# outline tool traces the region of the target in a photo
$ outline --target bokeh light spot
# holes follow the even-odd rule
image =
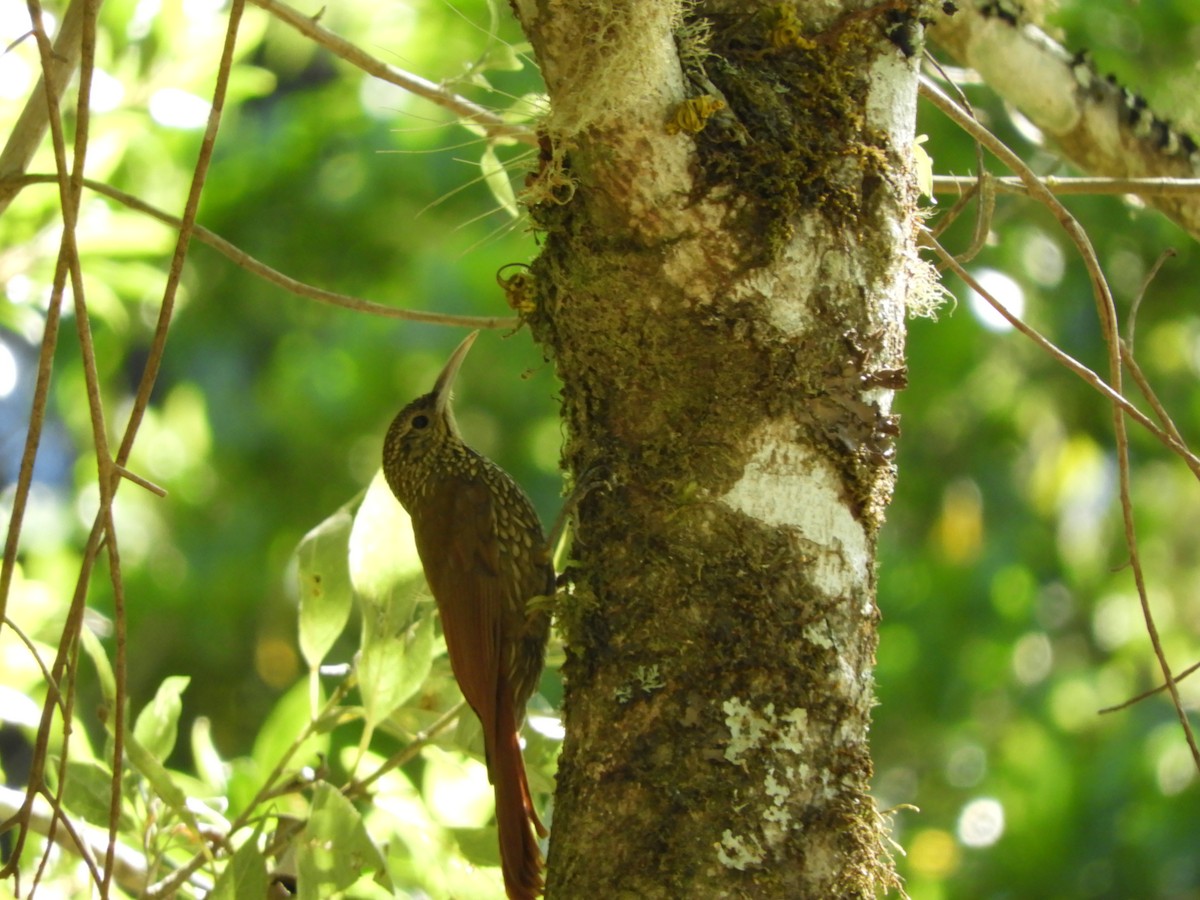
[[[6,397],[13,393],[18,381],[18,368],[17,361],[11,350],[4,341],[0,341],[0,398]]]
[[[104,113],[111,112],[119,107],[125,96],[125,87],[121,81],[104,70],[96,68],[93,72],[89,108],[93,113]]]
[[[1021,258],[1024,270],[1035,282],[1044,287],[1055,287],[1062,279],[1065,268],[1065,257],[1059,244],[1039,229],[1028,234],[1022,248]]]
[[[1141,628],[1143,621],[1137,597],[1127,594],[1118,593],[1106,595],[1097,602],[1092,616],[1092,632],[1098,645],[1107,652],[1113,652],[1142,634]]]
[[[967,847],[987,847],[997,842],[1004,832],[1005,822],[1003,805],[995,798],[979,798],[967,804],[961,812],[957,825],[958,839]]]
[[[205,100],[191,93],[175,88],[165,88],[154,93],[149,100],[150,115],[158,124],[171,128],[190,130],[201,128],[206,124],[211,105]]]
[[[1023,317],[1025,306],[1025,294],[1019,283],[1006,274],[990,269],[984,269],[977,273],[973,273],[980,286],[1003,307],[1018,318]],[[968,298],[969,308],[978,321],[988,330],[998,332],[1011,330],[1013,326],[981,295],[972,288]]]
[[[977,485],[969,479],[958,479],[947,486],[943,492],[941,513],[936,528],[936,540],[943,555],[950,563],[965,564],[975,559],[981,549],[984,529],[982,495]]]
[[[1047,635],[1041,632],[1034,632],[1022,636],[1015,644],[1012,659],[1013,671],[1017,681],[1026,686],[1035,684],[1045,679],[1050,673],[1053,662],[1053,647]]]
[[[299,675],[299,657],[290,640],[286,640],[278,636],[268,635],[260,638],[255,647],[255,670],[264,683],[273,689],[281,690],[291,685]]]
[[[950,785],[961,788],[967,788],[978,784],[987,772],[987,753],[979,744],[971,743],[959,747],[952,752],[945,768],[945,778]]]
[[[916,833],[908,849],[908,858],[914,871],[926,877],[940,879],[949,876],[959,867],[961,856],[959,849],[952,835],[942,829],[927,829]]]

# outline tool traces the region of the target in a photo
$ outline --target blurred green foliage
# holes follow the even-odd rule
[[[1197,779],[1172,710],[1160,696],[1110,716],[1096,713],[1159,682],[1123,548],[1110,408],[1101,398],[1015,333],[990,327],[961,284],[948,281],[957,304],[911,326],[897,493],[881,543],[876,782],[881,806],[917,805],[896,814],[903,872],[914,900],[966,897],[1200,897]],[[347,593],[314,607],[312,572],[350,580],[361,598],[363,576],[329,567],[327,549],[295,550],[324,521],[324,538],[355,545],[349,517],[383,514],[354,500],[371,484],[388,420],[405,401],[428,389],[458,332],[359,315],[291,296],[194,243],[160,381],[129,467],[170,491],[164,500],[125,483],[116,506],[127,601],[130,700],[149,784],[167,776],[207,806],[187,812],[133,790],[122,815],[141,823],[193,815],[230,819],[252,808],[263,780],[282,757],[340,775],[372,771],[458,699],[443,653],[435,649],[422,686],[389,684],[378,703],[336,678],[310,677],[305,658],[350,663],[363,625],[358,604],[345,631],[336,627]],[[428,103],[376,83],[252,7],[246,11],[229,106],[204,194],[199,221],[253,256],[304,282],[406,308],[506,316],[495,271],[536,254],[534,237],[508,217],[482,179],[486,144]],[[220,2],[107,0],[102,11],[89,174],[177,214],[187,191],[225,23]],[[363,832],[390,840],[388,856],[363,867],[437,896],[496,897],[495,847],[485,834],[491,803],[473,719],[469,717],[373,785],[377,803],[358,809],[318,787],[310,808],[282,795],[275,808],[312,816],[309,847],[332,835],[368,852]],[[1196,244],[1159,216],[1115,197],[1068,199],[1096,246],[1124,319],[1157,255],[1177,249],[1148,290],[1137,318],[1136,355],[1185,436],[1200,434],[1200,314],[1191,299],[1200,271]],[[98,496],[78,347],[69,321],[57,355],[50,418],[9,613],[45,655],[52,654]],[[539,78],[509,48],[523,40],[508,17],[481,0],[331,4],[319,21],[372,54],[499,108],[524,110]],[[79,235],[110,430],[119,434],[147,352],[174,233],[86,191]],[[527,336],[493,333],[478,342],[459,381],[458,418],[469,440],[527,486],[547,523],[560,504],[554,375]],[[1090,47],[1098,63],[1195,131],[1200,10],[1187,0],[1133,6],[1120,0],[1064,0],[1052,18],[1068,48]],[[1050,217],[1023,199],[1000,197],[990,239],[971,269],[1023,303],[1026,319],[1096,371],[1106,366],[1086,272]],[[1194,661],[1200,612],[1200,505],[1188,470],[1134,428],[1133,475],[1141,548],[1166,648],[1180,667]],[[16,364],[16,386],[0,403],[0,485],[8,509],[57,243],[57,193],[44,184],[25,189],[0,220],[0,339]],[[91,582],[90,660],[80,674],[70,808],[104,822],[108,733],[94,711],[107,695],[103,656],[113,652],[111,588],[104,568]],[[4,719],[26,724],[45,694],[40,673],[7,628],[0,637]],[[560,688],[552,663],[527,754],[535,790],[551,790]],[[975,149],[930,108],[919,122],[937,173],[968,174]],[[966,88],[982,117],[1041,172],[1062,171],[1053,155],[1031,143],[985,86]],[[37,59],[28,40],[10,50],[0,93],[0,131],[12,121],[32,86]],[[430,605],[401,565],[384,592],[402,602],[397,628],[416,646],[430,620]],[[261,859],[241,851],[216,889],[262,882]],[[197,852],[163,826],[146,842],[176,864]],[[317,853],[298,864],[344,889],[351,875]],[[15,5],[0,21],[5,45],[25,30]],[[522,147],[496,147],[519,187]],[[960,221],[943,239],[951,249],[968,244],[970,222]],[[368,750],[360,746],[365,720],[380,730]],[[354,895],[385,890],[368,877]],[[1200,685],[1180,685],[1194,709]],[[44,153],[30,171],[53,170]]]
[[[1191,837],[1200,826],[1197,775],[1173,709],[1161,694],[1119,713],[1097,713],[1162,682],[1147,636],[1124,546],[1110,408],[1093,391],[1014,332],[989,330],[962,282],[946,280],[958,303],[935,322],[911,322],[908,346],[910,385],[896,400],[903,418],[898,487],[881,545],[879,598],[883,614],[877,673],[879,699],[873,741],[881,806],[911,803],[921,810],[900,812],[897,839],[908,855],[899,862],[914,900],[967,897],[1200,897],[1200,864]],[[1200,268],[1195,241],[1157,214],[1118,197],[1069,197],[1065,204],[1087,229],[1113,290],[1124,334],[1132,307],[1156,258],[1168,247],[1177,250],[1147,289],[1136,318],[1135,356],[1185,436],[1199,435],[1200,315],[1191,299]],[[1102,74],[1112,72],[1177,122],[1198,130],[1194,42],[1200,33],[1200,8],[1191,3],[1062,2],[1051,18],[1068,50],[1090,49]],[[1022,299],[1025,319],[1096,372],[1108,374],[1087,273],[1055,221],[1025,200],[999,198],[987,245],[970,267],[974,274],[1003,273],[999,289]],[[1200,600],[1200,507],[1192,474],[1137,427],[1131,426],[1133,485],[1139,542],[1154,611],[1170,658],[1179,670],[1196,661]],[[1032,145],[986,85],[964,88],[982,119],[1041,173],[1075,174],[1045,148]],[[935,111],[923,106],[919,120],[938,173],[970,174],[975,152]],[[967,247],[972,222],[960,220],[946,236],[949,247]],[[1200,684],[1185,682],[1179,688],[1190,710],[1200,702]]]

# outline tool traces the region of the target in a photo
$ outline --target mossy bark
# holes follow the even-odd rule
[[[544,233],[542,253],[531,270],[538,303],[527,319],[559,366],[568,436],[564,459],[573,472],[601,471],[609,485],[587,495],[580,508],[571,588],[558,619],[567,646],[564,753],[561,759],[549,859],[548,897],[867,897],[896,882],[881,820],[868,793],[872,767],[867,740],[877,619],[874,565],[876,535],[894,482],[892,392],[903,384],[903,314],[914,271],[916,218],[911,153],[920,11],[916,3],[768,4],[518,0],[514,5],[534,45],[552,97],[539,170],[529,183],[531,214]]]

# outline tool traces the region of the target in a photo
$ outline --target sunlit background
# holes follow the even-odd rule
[[[982,297],[950,278],[954,299],[935,320],[911,323],[897,494],[884,534],[880,571],[879,705],[873,732],[879,805],[894,810],[900,866],[914,900],[972,897],[1200,897],[1200,803],[1195,771],[1173,712],[1160,696],[1118,713],[1098,714],[1159,682],[1123,546],[1110,407],[1021,336]],[[297,645],[294,549],[303,535],[365,488],[376,471],[383,432],[395,409],[428,387],[460,332],[360,315],[291,296],[193,243],[162,374],[129,467],[169,491],[165,500],[125,483],[115,506],[127,597],[132,707],[143,707],[168,675],[190,675],[172,767],[192,772],[217,758],[233,809],[281,739],[308,712],[307,673]],[[483,141],[430,104],[359,73],[250,7],[199,223],[299,281],[401,307],[506,316],[496,270],[533,257],[537,241],[482,182]],[[192,174],[225,26],[225,3],[110,0],[102,6],[87,174],[177,215]],[[48,655],[56,642],[99,494],[69,294],[9,615]],[[1123,323],[1160,251],[1178,249],[1144,295],[1133,338],[1137,357],[1185,436],[1199,435],[1200,257],[1192,241],[1156,214],[1118,198],[1070,198],[1110,278]],[[505,12],[474,1],[353,2],[329,4],[319,22],[381,59],[525,118],[537,106],[538,76],[511,47],[522,40]],[[78,232],[110,434],[121,434],[160,304],[173,230],[85,190]],[[490,852],[471,836],[491,815],[483,766],[457,750],[460,732],[382,781],[371,826],[397,838],[397,871],[459,897],[490,896],[497,882],[470,865]],[[526,335],[488,334],[477,343],[459,380],[459,421],[469,440],[526,484],[547,523],[561,502],[554,375]],[[1107,364],[1085,271],[1054,221],[1025,200],[1000,197],[987,243],[970,270],[996,300],[1099,373]],[[59,237],[56,188],[42,183],[24,189],[0,219],[0,496],[6,523],[21,455]],[[1196,134],[1200,8],[1189,2],[1064,1],[1054,19],[1068,48],[1090,47],[1102,72],[1112,71]],[[1133,475],[1141,550],[1164,647],[1180,669],[1200,657],[1200,491],[1185,468],[1134,428]],[[6,134],[33,87],[39,67],[22,3],[1,4],[0,125]],[[8,628],[0,636],[0,720],[27,730],[45,693],[39,670]],[[965,88],[982,118],[1041,172],[1066,171],[985,87]],[[923,108],[919,125],[938,173],[970,174],[975,150],[936,113]],[[553,712],[561,688],[551,671],[530,739],[534,782],[547,790],[560,728]],[[105,572],[92,578],[89,627],[113,650],[111,589]],[[411,705],[426,712],[449,707],[454,695],[444,658]],[[97,749],[104,738],[91,711],[99,694],[86,664],[80,679],[82,725]],[[528,147],[497,147],[519,191]],[[330,757],[340,766],[360,736],[351,726],[333,734]],[[353,622],[329,658],[349,663],[358,643]],[[964,219],[943,238],[952,250],[969,244],[972,224]],[[1179,685],[1191,710],[1200,702],[1200,678]],[[44,150],[29,171],[53,171]],[[47,3],[49,29],[62,9]]]

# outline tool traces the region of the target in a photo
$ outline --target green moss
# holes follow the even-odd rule
[[[868,87],[866,64],[881,36],[881,17],[853,13],[822,34],[804,35],[784,4],[758,16],[729,16],[690,26],[692,33],[704,33],[710,46],[707,54],[698,53],[692,40],[681,59],[693,84],[713,84],[727,109],[695,138],[703,167],[700,189],[708,192],[730,182],[750,201],[742,214],[752,219],[746,227],[765,235],[765,241],[750,250],[758,265],[771,260],[792,238],[791,221],[798,212],[816,209],[840,227],[860,220],[866,182],[889,173],[884,137],[867,131],[863,115]]]

